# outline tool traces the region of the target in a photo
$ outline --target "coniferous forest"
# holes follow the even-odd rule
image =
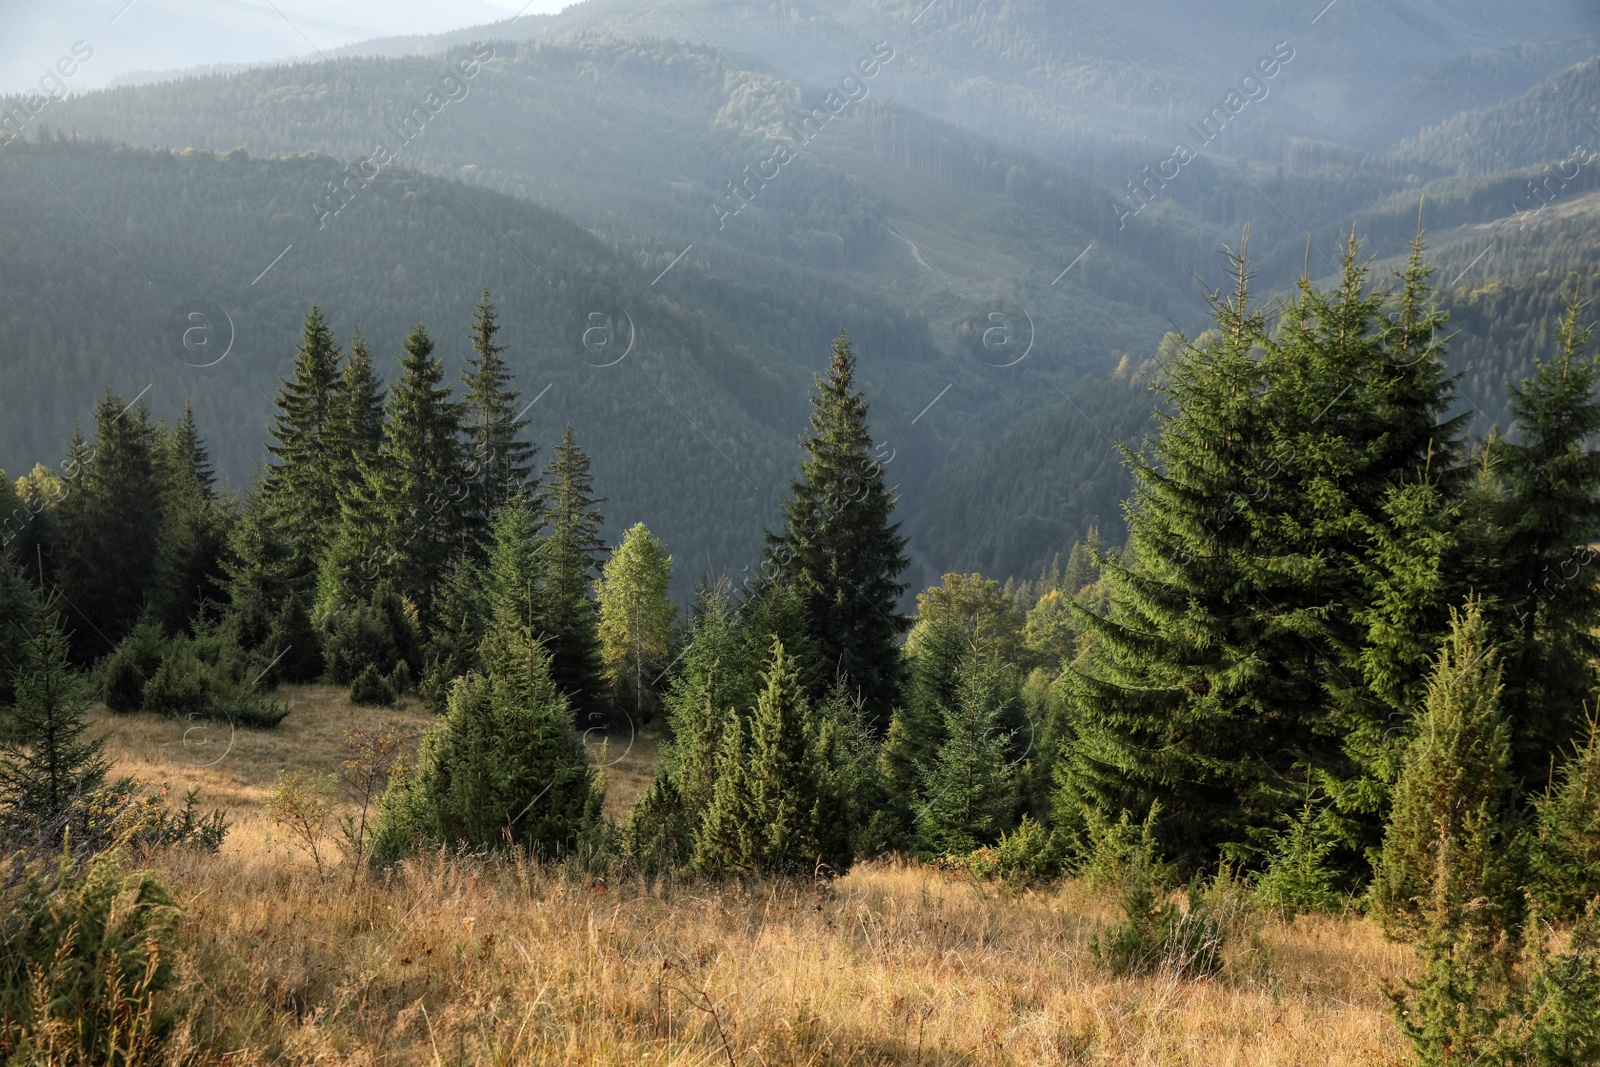
[[[518,1064],[1183,1064],[1600,1067],[1600,570],[1600,259],[1594,239],[1600,21],[1576,4],[1513,27],[1514,6],[1400,1],[1382,10],[1238,0],[1226,21],[1184,7],[971,0],[596,0],[432,35],[352,37],[304,59],[150,73],[179,24],[157,0],[126,6],[21,94],[0,97],[0,484],[0,1061],[70,1067]],[[194,40],[283,33],[222,4],[190,15]],[[356,2],[306,25],[331,40],[362,13]],[[19,41],[76,18],[56,11],[15,22]]]

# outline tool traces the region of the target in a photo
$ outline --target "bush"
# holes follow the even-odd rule
[[[1201,977],[1219,973],[1224,963],[1223,951],[1233,932],[1247,911],[1242,893],[1232,878],[1220,876],[1207,885],[1191,884],[1181,906],[1149,878],[1129,877],[1120,896],[1124,920],[1104,936],[1097,934],[1091,939],[1091,951],[1115,975],[1145,975],[1159,972],[1175,977]]]
[[[386,585],[380,585],[370,601],[350,604],[324,619],[323,653],[329,675],[336,684],[349,685],[368,666],[375,666],[381,675],[390,676],[402,660],[412,673],[418,665],[418,630],[416,622],[404,601]]]
[[[1050,881],[1060,876],[1063,870],[1063,858],[1060,840],[1053,831],[1049,831],[1025,814],[1020,824],[1014,831],[1003,835],[994,851],[995,873],[1004,881],[1021,884]]]
[[[396,664],[393,672],[388,676],[388,681],[397,696],[402,696],[413,690],[414,686],[411,672],[407,663],[403,659]]]
[[[293,596],[273,620],[264,648],[272,665],[268,677],[275,682],[304,683],[316,681],[323,674],[324,662],[320,640],[303,603],[298,596]]]
[[[158,626],[146,619],[141,619],[116,647],[102,665],[100,684],[101,698],[109,710],[119,713],[136,712],[144,706],[144,688],[147,682],[159,670],[167,645],[167,640]]]
[[[397,701],[397,693],[392,683],[380,674],[376,665],[368,664],[354,680],[350,688],[349,700],[353,705],[375,707],[393,707]]]
[[[1159,802],[1153,802],[1145,820],[1139,825],[1132,825],[1128,811],[1124,811],[1117,822],[1111,822],[1095,809],[1085,810],[1085,840],[1080,843],[1081,858],[1073,872],[1094,887],[1121,886],[1131,878],[1146,880],[1161,888],[1170,887],[1173,871],[1159,856],[1155,828],[1160,810]]]
[[[35,862],[17,870],[0,887],[0,1054],[13,1063],[135,1064],[152,1060],[170,1020],[159,1008],[158,997],[172,982],[173,939],[181,917],[169,894],[148,872],[124,873],[115,853],[107,853],[81,864],[67,856],[53,866]]]
[[[1306,912],[1323,912],[1337,910],[1346,898],[1338,890],[1335,872],[1328,860],[1339,844],[1327,807],[1315,808],[1309,796],[1300,813],[1291,819],[1287,830],[1270,835],[1271,857],[1267,868],[1257,881],[1252,894],[1257,902],[1285,916]]]
[[[211,673],[197,655],[189,641],[179,638],[170,642],[157,668],[146,683],[143,692],[143,707],[148,710],[183,718],[204,716],[210,709],[212,696]]]

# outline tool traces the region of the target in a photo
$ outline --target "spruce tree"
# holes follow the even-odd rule
[[[826,789],[807,697],[801,690],[792,660],[775,639],[755,709],[748,717],[730,716],[724,731],[712,800],[696,842],[695,863],[710,871],[735,869],[771,873],[810,873],[833,857],[825,853],[819,821]]]
[[[923,848],[937,854],[965,854],[982,845],[994,844],[1009,827],[1016,801],[1014,784],[1005,757],[1009,737],[1000,728],[1001,701],[999,678],[1002,669],[994,665],[972,665],[962,669],[958,698],[943,709],[944,739],[930,764],[924,768],[918,794],[917,833]]]
[[[229,531],[235,516],[231,501],[218,499],[213,492],[209,461],[193,420],[192,411],[186,407],[184,419],[170,433],[159,435],[156,462],[160,492],[161,525],[158,534],[157,562],[150,597],[156,615],[170,633],[186,628],[202,604],[219,604],[225,595],[222,560],[226,550]]]
[[[1504,609],[1506,682],[1505,709],[1512,726],[1513,774],[1526,789],[1544,781],[1551,753],[1572,740],[1580,724],[1582,705],[1596,693],[1600,643],[1593,634],[1593,620],[1600,615],[1600,585],[1590,567],[1595,555],[1590,547],[1600,526],[1600,452],[1589,446],[1600,428],[1600,355],[1588,352],[1594,331],[1580,319],[1585,305],[1573,297],[1561,328],[1558,357],[1538,362],[1531,378],[1512,388],[1510,406],[1518,441],[1497,440],[1493,449],[1507,492],[1498,523],[1505,533],[1500,550],[1500,595]]]
[[[66,606],[81,618],[82,626],[73,632],[72,644],[75,657],[81,660],[105,653],[129,630],[152,591],[156,571],[162,512],[156,453],[156,432],[142,403],[131,410],[109,391],[96,407],[93,463],[86,463],[59,506],[58,583]]]
[[[12,677],[15,699],[8,734],[0,740],[0,798],[42,823],[66,813],[76,801],[102,786],[109,766],[102,753],[103,738],[88,736],[87,712],[91,704],[86,682],[74,672],[69,662],[69,639],[60,629],[61,619],[55,603],[40,597],[36,607],[35,625],[25,644],[22,664]]]
[[[867,421],[868,405],[855,383],[855,356],[847,336],[841,331],[825,378],[818,378],[799,480],[791,481],[791,497],[782,505],[783,532],[767,535],[766,562],[778,582],[793,585],[804,600],[809,634],[821,676],[822,691],[813,693],[819,700],[841,674],[860,696],[875,730],[886,728],[903,682],[897,642],[909,623],[898,611],[898,600],[909,586],[897,580],[908,564],[905,541],[892,517],[896,496],[885,483],[882,464],[875,458]]]
[[[599,536],[603,518],[597,507],[606,499],[594,497],[590,461],[578,446],[570,423],[545,472],[538,494],[541,515],[547,526],[539,548],[544,598],[539,626],[551,658],[551,671],[559,688],[580,708],[595,701],[600,691],[600,652],[595,605],[588,595],[605,547]]]
[[[16,672],[24,665],[29,629],[33,622],[34,598],[21,568],[6,551],[0,550],[0,709],[8,708],[15,700],[14,682]]]
[[[1301,657],[1302,638],[1278,621],[1262,591],[1272,550],[1263,533],[1263,509],[1276,469],[1261,399],[1265,388],[1263,367],[1271,348],[1260,311],[1249,306],[1249,274],[1242,252],[1228,254],[1235,285],[1230,297],[1211,297],[1217,330],[1194,342],[1181,339],[1159,386],[1167,407],[1157,412],[1159,437],[1143,450],[1124,452],[1134,479],[1126,552],[1101,560],[1110,609],[1103,615],[1076,608],[1093,655],[1064,675],[1069,739],[1057,768],[1056,816],[1069,832],[1081,831],[1090,811],[1114,821],[1121,812],[1143,813],[1160,803],[1162,852],[1187,863],[1209,866],[1221,845],[1243,850],[1293,802],[1287,785],[1311,742],[1304,715],[1317,707],[1317,679],[1296,676],[1284,665]]]
[[[1600,716],[1589,722],[1588,739],[1567,756],[1547,791],[1535,801],[1536,827],[1530,846],[1531,895],[1548,918],[1570,923],[1583,914],[1588,903],[1600,896]]]
[[[603,574],[596,587],[600,618],[598,632],[602,647],[602,662],[614,706],[632,714],[639,725],[650,719],[657,704],[653,679],[667,665],[672,626],[678,607],[667,597],[673,560],[643,523],[636,523],[627,533],[604,567]]]
[[[364,469],[374,466],[383,438],[385,391],[372,363],[371,352],[360,331],[356,329],[342,370],[330,432],[332,451],[332,476],[341,503],[360,480]]]
[[[237,520],[230,527],[222,566],[231,614],[236,617],[253,616],[271,618],[277,606],[284,604],[295,593],[296,555],[282,513],[269,496],[263,480],[257,480],[246,498]],[[253,647],[253,640],[245,639],[245,647]],[[265,637],[265,630],[251,637]]]
[[[529,423],[518,419],[518,392],[509,385],[514,378],[501,354],[507,348],[496,340],[500,328],[487,288],[475,310],[475,318],[469,335],[474,351],[464,372],[463,421],[469,452],[467,467],[470,488],[465,507],[469,527],[484,530],[494,512],[508,500],[528,490],[537,448],[518,438]]]
[[[380,578],[391,583],[429,622],[434,596],[449,567],[464,549],[462,505],[466,492],[464,454],[460,439],[459,406],[450,399],[451,387],[442,384],[443,370],[424,327],[418,324],[404,342],[400,374],[388,395],[382,447],[355,487],[344,495],[337,539],[322,568],[319,599],[323,604],[364,598]]]
[[[318,307],[313,306],[305,319],[291,377],[281,381],[268,451],[277,461],[268,468],[265,484],[266,495],[281,515],[281,521],[295,552],[294,583],[297,589],[308,590],[324,552],[339,525],[339,454],[336,430],[340,387],[338,346]]]

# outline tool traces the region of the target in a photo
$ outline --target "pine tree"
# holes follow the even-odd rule
[[[1550,754],[1572,740],[1580,724],[1580,709],[1600,683],[1595,666],[1600,660],[1600,646],[1591,627],[1600,610],[1600,586],[1588,568],[1595,555],[1590,546],[1600,525],[1600,452],[1589,447],[1600,426],[1600,355],[1587,353],[1594,331],[1580,320],[1585,304],[1572,298],[1561,328],[1559,358],[1538,364],[1532,377],[1512,389],[1510,407],[1520,441],[1496,440],[1494,452],[1508,492],[1498,523],[1506,533],[1500,549],[1500,595],[1505,610],[1506,716],[1513,725],[1513,774],[1526,789],[1545,779]]]
[[[600,616],[598,632],[602,647],[602,662],[615,707],[631,710],[639,724],[649,720],[657,703],[653,684],[656,673],[667,665],[672,624],[678,610],[668,597],[672,560],[642,522],[629,529],[605,566],[596,590]]]
[[[469,335],[474,352],[464,373],[463,423],[469,446],[468,472],[470,489],[466,503],[467,523],[472,529],[485,529],[493,513],[508,500],[528,491],[536,452],[534,445],[517,439],[529,423],[518,419],[518,392],[509,386],[514,378],[501,355],[507,347],[496,342],[499,326],[487,288],[475,311],[475,319]]]
[[[766,559],[777,581],[794,586],[804,599],[809,633],[822,676],[823,696],[839,674],[859,693],[875,730],[886,728],[903,681],[897,641],[909,626],[896,605],[908,586],[897,579],[909,563],[898,524],[891,521],[896,495],[885,484],[882,464],[875,458],[867,423],[868,405],[854,384],[855,356],[843,330],[835,343],[826,379],[818,378],[799,480],[791,482],[791,498],[783,504],[784,532],[767,535]]]
[[[155,455],[155,430],[143,405],[130,409],[108,391],[96,408],[93,462],[86,464],[60,505],[58,580],[64,602],[85,624],[72,635],[73,654],[80,660],[105,653],[129,630],[151,592],[156,570],[161,519],[161,494]],[[83,450],[75,443],[75,454]]]
[[[335,431],[339,404],[338,347],[318,307],[313,306],[305,320],[291,378],[281,381],[268,451],[277,462],[268,468],[265,484],[266,496],[280,512],[282,524],[295,551],[294,587],[306,590],[339,523],[338,444]]]
[[[161,525],[158,534],[157,562],[150,595],[155,614],[170,633],[184,629],[202,604],[219,604],[225,595],[222,558],[226,550],[229,531],[235,516],[231,501],[218,499],[213,492],[209,460],[195,426],[191,409],[186,407],[184,419],[170,434],[160,434],[155,454],[160,493]]]
[[[85,681],[74,673],[69,663],[69,639],[60,629],[60,616],[54,604],[40,597],[33,632],[27,639],[22,666],[14,673],[12,685],[16,696],[8,735],[0,740],[0,797],[42,822],[63,814],[80,798],[102,786],[109,765],[102,754],[103,738],[89,737],[86,714],[91,704]]]
[[[555,683],[579,707],[593,702],[600,691],[600,653],[595,605],[588,594],[599,567],[598,556],[606,549],[598,534],[604,519],[597,508],[606,498],[594,498],[589,459],[577,445],[570,423],[539,487],[538,498],[547,533],[539,546],[544,597],[540,627],[550,654]]]
[[[974,665],[963,668],[958,699],[942,709],[945,739],[924,771],[918,792],[921,806],[917,816],[917,833],[924,849],[939,854],[965,854],[980,846],[995,843],[1009,826],[1016,800],[1014,786],[1004,753],[1010,738],[1000,729],[1000,668],[993,665]]]

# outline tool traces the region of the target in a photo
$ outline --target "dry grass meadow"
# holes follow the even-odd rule
[[[1110,978],[1094,961],[1089,938],[1114,916],[1112,902],[1072,883],[1046,891],[1015,891],[926,867],[867,863],[831,884],[602,884],[524,865],[428,857],[385,876],[356,880],[349,865],[320,880],[306,853],[267,822],[261,806],[279,770],[337,771],[344,731],[391,716],[422,723],[421,714],[351,709],[336,689],[309,687],[285,691],[295,710],[277,731],[199,734],[154,716],[96,717],[119,769],[178,790],[199,785],[203,804],[226,808],[235,826],[219,856],[170,855],[155,861],[184,906],[180,1041],[198,1061],[236,1065],[577,1063],[691,1065],[866,1064],[1067,1064],[1366,1067],[1403,1063],[1404,1051],[1380,988],[1409,968],[1410,950],[1387,943],[1366,921],[1306,917],[1289,924],[1267,920],[1234,951],[1225,976],[1206,981]],[[621,813],[647,780],[655,743],[647,734],[623,753],[607,752],[611,813]]]

